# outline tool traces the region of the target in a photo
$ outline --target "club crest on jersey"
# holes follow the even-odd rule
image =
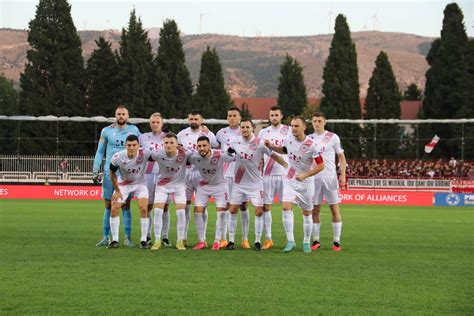
[[[219,158],[217,157],[213,157],[211,160],[211,164],[213,165],[217,165],[217,164],[219,160]]]
[[[179,155],[178,153],[178,158],[177,156],[176,161],[180,163],[181,162],[184,160],[184,155]]]
[[[289,128],[288,126],[283,126],[280,131],[280,133],[284,135],[288,134]]]

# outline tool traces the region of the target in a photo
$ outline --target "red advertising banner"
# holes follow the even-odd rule
[[[101,200],[101,186],[66,186],[44,185],[0,185],[0,199],[46,199],[69,200]]]
[[[51,185],[47,186],[41,185],[0,185],[0,199],[46,199],[69,200],[101,200],[101,187],[97,186],[59,186]],[[390,191],[347,190],[340,191],[342,204],[381,205],[395,205],[418,206],[433,206],[434,194],[430,192]]]
[[[339,192],[342,204],[352,204],[375,205],[395,205],[418,206],[433,206],[434,198],[434,193],[430,192],[395,191],[383,191],[351,190],[344,190]]]

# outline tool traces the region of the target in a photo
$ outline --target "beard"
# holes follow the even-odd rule
[[[199,124],[195,123],[191,123],[190,125],[191,129],[195,130],[199,128],[201,126]]]
[[[126,124],[127,122],[127,120],[125,119],[119,118],[121,119],[117,119],[116,121],[118,125],[122,126]]]

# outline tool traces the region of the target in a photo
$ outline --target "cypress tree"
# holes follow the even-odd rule
[[[151,45],[147,33],[143,29],[141,20],[136,15],[135,10],[132,10],[127,29],[122,29],[118,62],[120,69],[119,78],[120,94],[119,101],[129,107],[130,116],[141,117],[146,117],[156,110],[156,105],[153,104],[152,95],[153,88],[155,84],[155,69],[153,63],[153,58]]]
[[[21,75],[20,82],[21,89],[20,98],[20,113],[27,115],[40,115],[73,116],[85,114],[84,97],[85,88],[84,79],[84,73],[81,43],[71,16],[71,7],[66,0],[40,0],[36,10],[35,18],[29,22],[28,40],[30,47],[27,51],[27,63],[24,71]],[[76,124],[68,123],[30,123],[24,122],[22,126],[22,138],[38,137],[39,140],[22,142],[21,153],[77,153],[83,151],[83,147],[75,142],[83,136],[84,129],[77,130]]]
[[[465,65],[462,83],[463,99],[462,105],[456,113],[456,118],[474,118],[474,44],[474,40],[470,40],[468,44],[466,55]],[[464,160],[474,160],[474,123],[471,123],[456,127],[458,133],[464,134]]]
[[[118,98],[120,93],[118,76],[119,72],[116,56],[111,49],[111,43],[100,37],[98,41],[95,41],[97,47],[92,53],[87,62],[87,94],[88,116],[110,116],[113,114],[118,102]]]
[[[215,48],[212,49],[208,46],[201,59],[201,64],[199,82],[197,89],[197,93],[193,96],[193,107],[200,109],[205,117],[220,118],[226,118],[228,106],[232,101],[225,87],[224,77],[218,55]]]
[[[297,60],[287,54],[284,62],[280,67],[280,72],[278,90],[278,105],[282,108],[284,117],[287,118],[294,115],[301,115],[307,103],[306,87],[304,82],[303,69]]]
[[[404,93],[403,99],[404,98],[405,100],[412,101],[421,100],[422,94],[422,92],[415,83],[411,83],[407,88]]]
[[[185,64],[185,55],[180,37],[180,32],[174,20],[166,20],[163,25],[160,31],[159,47],[155,61],[157,69],[156,77],[158,81],[158,86],[162,88],[166,86],[166,90],[159,89],[156,93],[156,98],[160,100],[160,107],[164,116],[169,117],[185,117],[191,108],[191,98],[193,90],[190,74]],[[161,103],[162,100],[167,103]]]
[[[466,56],[468,41],[463,21],[463,14],[457,3],[451,3],[446,6],[444,12],[443,25],[440,38],[435,40],[427,56],[427,61],[430,67],[426,74],[426,78],[425,97],[423,103],[423,118],[432,119],[446,119],[458,117],[458,113],[463,108],[463,104],[465,100],[463,97],[465,88],[464,83],[466,71]],[[430,126],[425,126],[421,128],[423,138],[422,143],[427,142],[436,133],[441,139],[432,154],[433,156],[450,157],[459,157],[461,144],[459,140],[460,136],[460,132],[458,126],[450,124],[434,124]]]
[[[7,79],[3,74],[0,74],[0,115],[4,115],[9,116],[14,115],[18,115],[18,95],[13,86],[12,81]],[[19,122],[3,120],[4,121],[0,121],[0,152],[4,154],[13,154],[17,151],[16,135],[17,125]]]
[[[356,48],[351,36],[350,30],[345,17],[340,14],[336,17],[335,28],[335,32],[332,40],[328,58],[324,67],[323,76],[324,83],[322,89],[324,96],[321,101],[320,109],[326,113],[330,119],[360,119],[361,115],[359,95],[359,86]],[[338,124],[334,126],[334,131],[339,134],[342,144],[345,149],[347,156],[356,158],[361,156],[361,140],[362,132],[360,128],[357,124]]]
[[[400,103],[401,98],[397,82],[387,55],[385,52],[381,51],[377,57],[372,75],[369,81],[369,85],[365,105],[365,119],[400,119],[401,114]],[[398,125],[390,124],[379,124],[375,125],[370,125],[366,127],[368,150],[367,157],[380,158],[396,157],[400,143],[400,129]],[[376,135],[376,141],[372,137]]]

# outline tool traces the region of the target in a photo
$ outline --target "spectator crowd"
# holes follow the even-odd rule
[[[444,179],[474,179],[474,162],[470,161],[458,162],[452,157],[450,161],[441,159],[429,161],[425,160],[390,160],[386,159],[360,160],[348,160],[347,176],[353,178],[364,178],[368,177],[389,178],[423,178],[427,179],[431,178]]]

